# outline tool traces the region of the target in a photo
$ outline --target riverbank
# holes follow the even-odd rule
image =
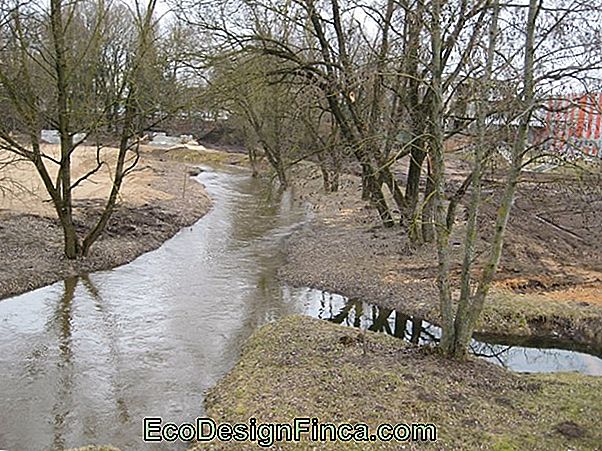
[[[363,336],[355,330],[306,317],[295,316],[261,327],[247,343],[240,361],[208,394],[206,402],[207,415],[217,422],[248,422],[249,418],[256,418],[257,422],[284,423],[300,417],[318,418],[322,422],[368,423],[372,432],[381,423],[431,423],[437,426],[437,442],[403,443],[403,449],[423,449],[554,450],[567,449],[596,450],[602,441],[599,422],[602,417],[602,379],[575,374],[519,375],[477,359],[461,362],[444,359],[426,348],[413,347],[387,335],[368,332]],[[337,450],[400,450],[399,442],[333,442],[309,443],[305,440],[298,443],[275,443],[278,449],[297,450],[314,449]],[[257,449],[246,443],[213,443],[194,446],[195,451],[206,450]]]
[[[549,183],[542,189],[540,185],[521,187],[509,228],[499,273],[480,320],[479,331],[500,336],[531,337],[562,340],[577,343],[584,349],[597,354],[602,353],[602,268],[601,229],[596,227],[602,219],[596,211],[584,219],[579,217],[572,218],[573,230],[580,232],[577,237],[541,223],[533,213],[536,207],[540,217],[549,218],[572,202],[575,210],[581,209],[585,218],[596,202],[579,202],[552,188]],[[280,279],[294,286],[309,286],[359,299],[439,324],[438,297],[435,283],[437,260],[434,246],[413,247],[398,228],[383,229],[374,210],[360,200],[360,178],[348,174],[343,176],[339,193],[324,194],[319,172],[315,165],[303,164],[294,170],[293,180],[297,198],[311,203],[314,214],[311,223],[292,237],[287,246],[287,263],[279,273]],[[494,205],[484,205],[480,239],[477,245],[477,254],[483,255],[495,214]],[[451,236],[451,242],[459,244],[452,247],[452,270],[459,275],[462,253],[462,223]],[[554,218],[554,223],[560,224],[560,219]]]
[[[29,163],[22,163],[9,174],[25,188],[3,197],[0,206],[0,277],[0,299],[35,289],[71,276],[109,269],[129,262],[144,253],[157,248],[181,229],[194,223],[210,209],[211,201],[202,186],[190,179],[191,165],[206,162],[230,161],[233,157],[223,152],[182,149],[158,149],[143,145],[140,159],[134,171],[126,178],[114,214],[99,240],[92,247],[89,256],[73,261],[64,258],[62,251],[63,242],[62,231],[37,175]],[[75,189],[74,211],[78,229],[87,231],[98,217],[111,184],[110,174],[105,169]],[[74,176],[90,170],[95,163],[95,152],[86,152],[84,148],[74,163]]]

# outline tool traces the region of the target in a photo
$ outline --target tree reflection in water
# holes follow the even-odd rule
[[[60,299],[52,316],[50,316],[47,325],[48,330],[54,329],[57,335],[59,358],[57,361],[57,370],[59,374],[57,388],[59,392],[53,407],[54,429],[53,445],[55,449],[61,449],[65,447],[65,441],[64,439],[66,418],[69,411],[69,407],[73,384],[73,377],[72,362],[73,358],[72,337],[72,309],[73,300],[78,280],[78,277],[71,277],[64,280],[64,290]]]
[[[348,299],[343,306],[335,315],[330,308],[330,316],[325,318],[331,322],[364,329],[375,332],[380,332],[403,339],[414,344],[421,344],[434,343],[438,342],[438,334],[430,329],[437,327],[419,318],[415,318],[389,308],[385,308],[374,305],[369,305],[358,299]],[[326,309],[322,309],[323,314]]]
[[[112,363],[117,366],[119,359],[119,351],[116,345],[115,322],[105,307],[99,291],[87,274],[68,278],[63,281],[64,287],[63,292],[46,324],[46,331],[54,331],[57,338],[58,359],[56,364],[58,375],[56,386],[58,393],[52,410],[54,430],[53,443],[53,449],[63,449],[66,445],[66,431],[69,421],[67,417],[73,410],[73,401],[72,397],[76,383],[75,378],[77,374],[74,364],[73,326],[74,322],[74,299],[78,285],[83,287],[89,296],[93,300],[95,309],[102,314],[105,335],[108,339],[108,347]],[[124,423],[130,419],[126,403],[122,396],[119,384],[114,380],[112,384],[120,420]]]
[[[479,340],[473,338],[470,347],[473,356],[486,359],[501,366],[518,371],[538,372],[561,371],[575,371],[597,375],[602,374],[602,360],[592,352],[576,352],[573,344],[563,346],[564,342],[538,339],[531,339],[532,345],[524,336],[519,344],[513,343],[511,337],[496,337],[479,334]],[[433,345],[439,342],[441,331],[439,327],[421,318],[410,316],[396,310],[366,303],[357,298],[347,299],[322,292],[317,317],[339,324],[387,334],[404,340],[415,345]],[[337,306],[337,301],[342,299],[343,303]]]

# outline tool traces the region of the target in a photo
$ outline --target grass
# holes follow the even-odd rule
[[[602,353],[601,305],[581,303],[569,300],[548,299],[545,294],[517,294],[507,290],[495,289],[489,295],[480,319],[479,328],[488,333],[504,335],[525,336],[550,336],[554,333],[564,338],[586,345],[594,350]]]
[[[520,332],[528,332],[529,323],[534,319],[543,317],[548,318],[564,317],[574,322],[581,322],[600,317],[601,310],[598,305],[585,305],[569,300],[548,299],[545,294],[517,294],[510,291],[497,289],[491,291],[486,303],[482,322],[493,323],[488,315],[495,315],[495,324],[490,324],[489,327],[503,329],[507,327],[512,328]],[[507,323],[499,324],[498,320],[507,318]]]
[[[233,164],[237,165],[248,164],[248,159],[246,154],[234,153],[213,150],[205,151],[181,147],[183,148],[172,149],[165,151],[166,155],[171,159],[181,162],[195,164],[210,163]]]
[[[206,401],[207,415],[218,421],[245,422],[253,416],[260,422],[289,422],[295,417],[315,417],[328,422],[365,422],[373,428],[382,423],[434,423],[438,428],[438,441],[433,443],[404,443],[405,449],[416,448],[462,450],[482,449],[499,450],[599,450],[602,436],[599,426],[602,419],[602,379],[575,374],[535,375],[517,375],[483,361],[457,362],[443,358],[431,350],[414,348],[386,335],[367,333],[364,342],[357,331],[310,318],[294,316],[264,327],[257,331],[246,345],[240,362],[208,395]],[[280,449],[294,450],[315,449],[343,450],[402,449],[399,442],[338,442],[310,443],[303,441],[297,443],[276,443]],[[209,446],[200,443],[195,449],[258,449],[247,443],[213,443]]]

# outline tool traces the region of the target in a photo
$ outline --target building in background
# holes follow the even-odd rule
[[[546,107],[545,132],[546,146],[550,151],[562,154],[575,156],[581,153],[593,157],[602,158],[602,93],[589,93],[587,94],[577,94],[549,100]]]

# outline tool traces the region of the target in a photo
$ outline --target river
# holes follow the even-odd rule
[[[339,322],[363,323],[352,319],[352,308],[341,322],[340,313],[350,301],[342,297],[304,288],[293,288],[280,284],[274,275],[284,260],[284,242],[291,233],[305,223],[307,213],[304,207],[294,201],[290,193],[274,194],[267,182],[252,178],[245,170],[233,169],[216,171],[206,170],[197,177],[214,199],[214,208],[192,227],[185,228],[159,248],[122,267],[70,279],[0,302],[0,448],[11,451],[53,449],[91,444],[112,444],[124,450],[153,449],[186,449],[183,443],[150,445],[141,441],[142,419],[146,416],[158,416],[180,424],[203,414],[204,392],[218,381],[237,361],[242,344],[258,326],[290,314],[303,313]],[[602,373],[602,366],[596,357],[586,355],[569,365],[593,366]],[[406,318],[401,327],[411,335],[412,321]],[[394,332],[397,319],[387,316],[384,320]],[[568,368],[551,365],[551,371]],[[379,327],[387,331],[382,319]]]

